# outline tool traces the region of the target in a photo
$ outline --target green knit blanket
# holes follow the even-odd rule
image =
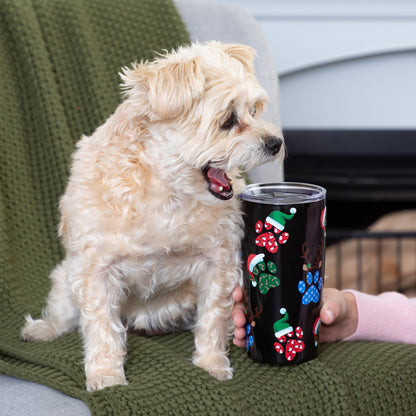
[[[136,60],[151,58],[156,50],[171,49],[190,40],[172,1],[166,0],[0,0],[0,372],[44,384],[86,401],[93,415],[210,415],[416,415],[416,346],[369,343],[342,343],[322,347],[318,358],[304,365],[280,367],[253,363],[242,349],[231,348],[231,361],[236,370],[233,381],[218,382],[190,362],[193,345],[192,333],[186,332],[148,338],[129,334],[126,373],[130,385],[109,388],[92,394],[86,392],[81,339],[78,333],[69,334],[52,342],[24,343],[18,337],[26,313],[39,316],[50,286],[48,274],[64,254],[55,233],[58,221],[57,202],[65,187],[71,152],[81,134],[89,134],[112,113],[120,100],[118,70]]]

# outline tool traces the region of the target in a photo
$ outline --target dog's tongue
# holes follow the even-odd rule
[[[219,187],[221,187],[222,186],[224,190],[228,190],[232,187],[230,185],[230,180],[226,174],[222,169],[218,168],[210,167],[207,172],[207,175],[210,181],[210,183],[214,184]]]
[[[209,167],[206,172],[207,178],[209,182],[211,192],[223,199],[228,199],[232,197],[232,187],[230,181],[230,179],[225,172],[225,171],[219,168]]]

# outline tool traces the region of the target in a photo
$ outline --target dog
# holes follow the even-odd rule
[[[127,385],[124,371],[127,329],[142,331],[171,331],[184,328],[194,330],[195,349],[192,362],[219,380],[231,379],[233,373],[227,354],[233,327],[231,318],[233,289],[242,283],[240,244],[243,232],[243,219],[238,195],[246,186],[240,173],[284,155],[284,143],[281,131],[260,117],[269,97],[254,76],[254,50],[243,45],[209,42],[194,44],[158,55],[154,61],[137,63],[120,71],[124,99],[112,116],[89,137],[82,136],[73,155],[70,178],[59,206],[61,215],[59,234],[67,254],[51,273],[52,285],[41,319],[34,320],[29,314],[20,336],[27,341],[43,341],[52,340],[79,327],[83,338],[87,391],[93,391],[117,384]]]

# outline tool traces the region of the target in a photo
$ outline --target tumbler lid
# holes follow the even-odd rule
[[[306,183],[282,182],[283,183],[253,184],[247,186],[244,192],[239,195],[240,198],[246,201],[268,204],[299,204],[315,202],[325,199],[326,195],[326,189],[320,186]]]

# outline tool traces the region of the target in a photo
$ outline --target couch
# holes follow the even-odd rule
[[[136,415],[363,415],[416,415],[416,346],[395,344],[363,343],[340,343],[321,346],[318,358],[305,364],[282,367],[255,363],[248,358],[244,350],[231,346],[230,355],[235,374],[232,381],[218,382],[190,363],[193,346],[192,334],[187,331],[152,337],[129,336],[129,355],[127,365],[128,386],[116,386],[91,394],[85,391],[80,336],[73,332],[53,342],[53,353],[44,344],[24,345],[18,338],[18,330],[8,324],[20,314],[23,325],[24,298],[36,297],[28,312],[39,315],[48,288],[47,271],[63,253],[54,236],[57,217],[56,204],[68,166],[70,153],[77,138],[71,143],[62,138],[53,144],[60,159],[48,158],[39,177],[31,178],[35,170],[33,162],[41,151],[48,155],[48,142],[41,147],[33,143],[25,144],[26,164],[21,168],[34,183],[47,182],[60,170],[56,180],[44,195],[23,186],[20,199],[10,203],[12,182],[4,166],[13,166],[13,154],[3,145],[4,163],[0,168],[0,253],[0,274],[0,297],[2,313],[0,320],[0,414],[9,416]],[[271,97],[266,116],[269,120],[280,125],[277,79],[270,52],[257,23],[240,9],[226,4],[191,0],[174,0],[192,41],[217,40],[250,44],[257,50],[256,74]],[[70,132],[87,133],[99,125],[104,114],[108,115],[118,98],[115,93],[108,99],[101,78],[93,79],[96,104],[83,111],[75,93],[71,94],[71,79],[58,78],[59,68],[53,52],[53,42],[61,42],[59,30],[45,49],[37,45],[27,49],[29,55],[40,54],[39,62],[46,62],[52,76],[56,76],[57,90],[69,94],[59,98],[73,103],[73,108],[67,108],[64,119],[57,118],[56,123],[68,124]],[[31,22],[47,22],[40,30],[46,40],[50,27],[45,16],[47,4],[56,7],[60,0],[44,0],[24,1],[12,13],[12,0],[0,0],[0,28],[4,18],[19,20],[33,14]],[[94,7],[102,9],[109,19],[101,29],[103,33],[111,28],[111,13],[103,9],[132,5],[134,0],[106,1],[79,1],[59,4],[62,33],[69,30],[65,25],[76,20],[72,7],[85,8],[87,12]],[[48,208],[38,223],[25,226],[4,219],[25,203],[25,191],[36,199],[35,208],[46,199]],[[25,96],[23,83],[19,91],[3,88],[1,92],[12,94],[9,100],[3,98],[0,103],[4,121],[16,106],[27,109],[31,102],[21,98]],[[254,182],[271,182],[283,180],[282,167],[272,163],[254,170],[248,178]],[[42,120],[42,113],[58,111],[61,105],[58,95],[53,97],[26,122],[41,130],[52,119]],[[39,240],[39,261],[22,266],[19,261],[25,250],[36,250],[36,245],[24,244],[26,231],[28,242],[33,232]],[[88,44],[96,33],[90,30],[90,20],[81,16],[73,36]],[[95,67],[90,55],[85,54],[85,62],[68,56],[65,61],[76,72],[83,74],[85,64]],[[6,279],[13,271],[5,262],[13,258],[15,270],[24,270],[28,275],[25,286],[19,285],[20,280]],[[117,39],[103,37],[102,51],[115,53],[111,58],[114,66],[118,52]],[[29,69],[32,89],[41,91],[47,81],[34,75],[38,68]],[[0,58],[15,58],[6,41],[0,41]],[[128,31],[134,23],[134,16],[129,15],[127,6],[124,16]],[[17,308],[5,295],[6,290],[14,291]],[[5,31],[9,44],[20,34]],[[111,80],[111,91],[117,90],[117,74]],[[152,0],[137,0],[137,4],[149,7]],[[13,242],[14,237],[23,243],[17,249]],[[122,58],[119,66],[127,64]],[[37,56],[29,56],[35,63]],[[100,45],[101,37],[94,40]],[[21,125],[22,133],[27,125]]]

